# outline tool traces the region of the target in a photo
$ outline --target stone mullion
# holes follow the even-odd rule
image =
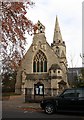
[[[41,72],[41,60],[39,60],[39,72]]]

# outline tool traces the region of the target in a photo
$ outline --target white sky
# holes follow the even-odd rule
[[[82,2],[83,0],[51,0],[32,0],[35,2],[35,6],[33,8],[29,8],[28,12],[26,16],[31,20],[34,22],[32,23],[37,23],[38,19],[44,25],[46,29],[45,28],[45,33],[47,40],[47,41],[51,46],[51,44],[53,41],[54,28],[55,26],[56,14],[58,17],[59,24],[61,31],[62,37],[65,42],[66,46],[67,55],[68,67],[81,67],[82,65],[82,60],[80,56],[81,53],[82,55]],[[28,49],[32,41],[32,36],[31,38],[28,34]]]

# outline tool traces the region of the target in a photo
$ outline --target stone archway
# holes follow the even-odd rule
[[[44,84],[43,84],[40,82],[36,83],[38,84],[34,84],[34,93],[35,97],[36,95],[40,96],[44,96]]]
[[[44,84],[43,84],[40,82],[36,83],[38,84],[34,84],[34,100],[36,101],[40,101],[44,96]]]
[[[60,80],[62,81],[58,82],[59,88],[59,93],[63,91],[66,87],[66,82],[64,80]]]

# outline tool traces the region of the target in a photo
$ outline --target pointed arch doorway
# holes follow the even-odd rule
[[[36,96],[43,96],[44,98],[44,84],[43,84],[40,82],[36,83],[38,84],[34,84],[34,98],[36,98]]]

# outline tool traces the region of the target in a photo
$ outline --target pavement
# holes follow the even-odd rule
[[[24,95],[19,95],[17,96],[11,96],[7,98],[4,98],[2,102],[2,110],[10,108],[17,109],[30,110],[41,110],[40,105],[39,103],[29,103],[31,102],[25,103],[25,101],[24,97],[25,99]]]

